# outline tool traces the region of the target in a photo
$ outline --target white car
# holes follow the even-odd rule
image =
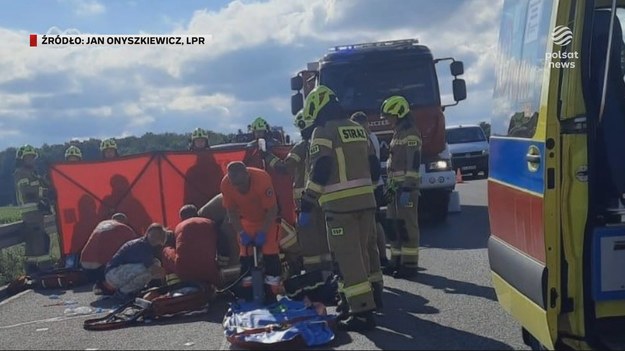
[[[460,170],[462,174],[469,173],[476,177],[479,172],[484,172],[484,176],[487,177],[489,170],[489,144],[486,136],[481,127],[477,125],[459,125],[455,126],[448,126],[446,129],[446,139],[451,155],[452,166],[454,170]]]

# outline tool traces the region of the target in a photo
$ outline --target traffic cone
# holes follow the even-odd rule
[[[462,173],[461,173],[460,169],[457,169],[456,176],[456,183],[463,183]]]

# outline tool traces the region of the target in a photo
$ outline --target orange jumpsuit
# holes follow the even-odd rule
[[[230,183],[228,175],[224,177],[221,183],[221,191],[225,208],[231,210],[238,212],[243,230],[252,238],[256,237],[256,233],[262,230],[268,211],[277,205],[277,199],[271,179],[268,173],[263,170],[251,167],[247,167],[250,177],[250,189],[246,194],[242,194]],[[262,248],[263,255],[279,255],[279,224],[275,220],[266,234],[265,243]],[[241,244],[239,236],[240,251],[240,255],[244,257],[253,255],[252,251]]]

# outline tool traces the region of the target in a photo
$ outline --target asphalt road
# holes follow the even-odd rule
[[[488,220],[485,180],[468,180],[456,186],[460,193],[462,212],[449,215],[447,223],[439,225],[423,225],[422,230],[420,265],[424,268],[415,279],[410,281],[385,277],[385,316],[378,318],[378,329],[367,334],[337,332],[336,339],[326,348],[351,350],[384,349],[441,349],[508,350],[528,349],[521,340],[520,326],[500,308],[491,285],[486,246],[488,235]],[[230,344],[224,339],[221,323],[226,307],[225,301],[219,301],[209,308],[209,313],[163,322],[154,323],[113,331],[84,331],[81,322],[96,315],[67,317],[63,313],[65,306],[43,307],[60,300],[50,300],[49,294],[61,294],[61,299],[77,301],[81,306],[112,307],[104,301],[96,302],[88,287],[74,291],[49,291],[44,294],[28,291],[0,303],[0,349],[67,349],[90,350],[117,349],[230,349]]]

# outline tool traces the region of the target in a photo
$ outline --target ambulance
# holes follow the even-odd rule
[[[523,340],[534,349],[587,349],[616,350],[625,348],[625,226],[623,222],[625,185],[625,45],[623,39],[625,20],[625,0],[504,0],[498,46],[489,157],[488,201],[491,235],[487,246],[493,283],[500,305],[521,324]]]

